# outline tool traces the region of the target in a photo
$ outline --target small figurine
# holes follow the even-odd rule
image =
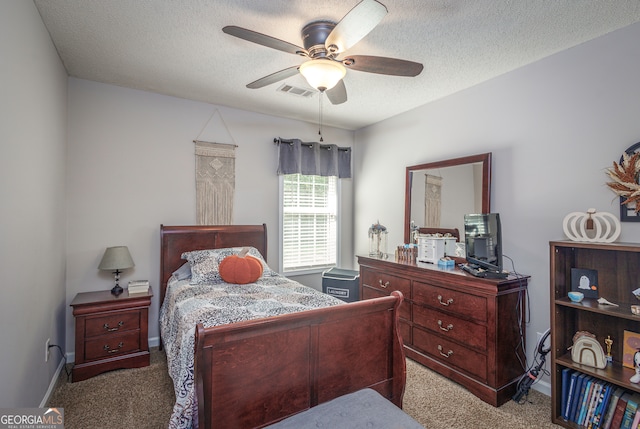
[[[606,345],[607,352],[606,359],[608,363],[612,363],[613,361],[611,354],[611,350],[613,342],[613,340],[609,337],[611,336],[607,336],[607,337],[604,341]]]
[[[640,383],[640,349],[638,349],[634,354],[633,360],[635,369],[635,375],[631,377],[629,381],[632,383]]]

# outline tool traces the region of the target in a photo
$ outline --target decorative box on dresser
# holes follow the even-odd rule
[[[360,299],[369,299],[389,294],[395,290],[401,291],[405,299],[400,309],[401,332],[407,356],[446,377],[462,385],[479,398],[494,406],[498,406],[509,400],[515,392],[518,379],[526,371],[523,367],[525,336],[524,324],[525,316],[525,299],[528,276],[514,277],[499,280],[474,277],[457,268],[443,269],[433,264],[396,261],[382,258],[358,256],[360,268]]]
[[[148,342],[148,313],[153,292],[130,294],[126,288],[118,297],[106,291],[78,293],[71,303],[75,320],[75,362],[72,372],[72,382],[80,381],[110,370],[148,366],[150,361]]]
[[[640,304],[633,296],[632,291],[638,288],[638,279],[640,272],[640,243],[588,243],[568,241],[552,241],[550,245],[550,272],[551,328],[552,347],[551,360],[551,373],[552,421],[561,426],[573,428],[578,427],[577,423],[563,419],[562,400],[562,371],[566,368],[591,377],[601,383],[609,383],[615,388],[634,393],[640,392],[640,386],[629,381],[636,371],[622,366],[624,335],[624,331],[640,332],[640,316],[633,315],[630,308],[631,304]],[[577,331],[587,331],[594,334],[606,353],[607,348],[605,341],[609,336],[613,342],[611,346],[612,361],[603,370],[573,362],[569,348],[573,343],[573,337]],[[567,296],[571,288],[571,268],[595,270],[597,274],[599,295],[618,305],[614,306],[598,304],[597,300],[585,298],[579,303],[571,302]]]

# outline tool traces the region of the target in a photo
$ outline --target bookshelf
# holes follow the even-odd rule
[[[568,369],[579,374],[584,374],[600,384],[608,383],[615,388],[621,388],[632,394],[640,394],[640,384],[629,383],[629,379],[636,371],[622,365],[624,330],[640,333],[640,317],[632,314],[629,306],[640,303],[631,292],[640,286],[640,244],[630,243],[588,243],[568,241],[551,241],[550,246],[550,286],[552,347],[551,366],[552,421],[556,424],[569,428],[577,428],[582,426],[563,418],[563,370]],[[603,369],[599,369],[574,363],[569,349],[573,342],[573,336],[578,331],[587,331],[593,333],[606,352],[605,339],[609,336],[613,341],[611,352],[613,362]],[[571,302],[566,295],[571,289],[571,268],[576,268],[597,270],[599,295],[620,306],[609,306],[601,305],[594,299],[585,299],[579,303]],[[566,383],[564,392],[568,391]]]

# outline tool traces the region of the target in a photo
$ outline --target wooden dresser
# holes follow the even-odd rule
[[[402,263],[380,258],[357,256],[360,267],[360,299],[369,299],[385,295],[395,290],[401,291],[406,299],[400,309],[401,332],[407,356],[465,387],[476,396],[495,407],[511,399],[515,392],[518,379],[524,372],[525,354],[523,348],[525,343],[525,299],[528,276],[517,278],[512,276],[503,280],[477,278],[458,269],[440,269],[436,265],[424,263]]]
[[[148,344],[148,310],[151,303],[152,292],[129,295],[126,289],[120,296],[114,296],[108,291],[78,293],[71,304],[75,318],[75,362],[72,372],[72,381],[75,382],[87,379],[103,372],[116,369],[149,366],[150,356]]]

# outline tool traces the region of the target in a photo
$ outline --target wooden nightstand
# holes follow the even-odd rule
[[[150,361],[148,342],[148,312],[151,302],[152,292],[129,295],[127,288],[123,293],[116,297],[108,291],[89,292],[77,294],[71,303],[75,320],[75,364],[72,371],[72,382],[80,381],[110,370],[148,366]]]

